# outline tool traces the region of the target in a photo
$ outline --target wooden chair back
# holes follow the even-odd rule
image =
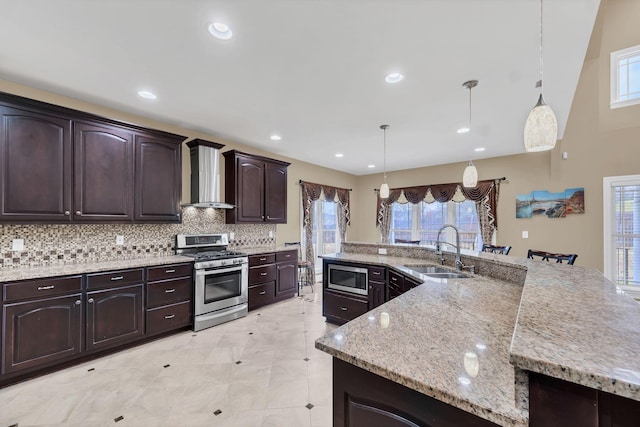
[[[497,253],[505,255],[508,255],[511,248],[511,246],[502,246],[483,244],[482,249],[483,252]]]
[[[531,259],[537,259],[534,257],[538,257],[547,262],[551,259],[556,260],[556,263],[562,263],[566,260],[568,265],[573,265],[578,255],[576,254],[566,254],[554,253],[532,249],[529,249],[528,252],[527,257]]]

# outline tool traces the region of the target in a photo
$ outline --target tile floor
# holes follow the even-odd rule
[[[305,288],[304,295],[250,312],[247,317],[198,332],[184,332],[0,390],[0,427],[53,426],[246,426],[331,427],[331,357],[313,347],[315,339],[335,328],[326,323],[321,313],[321,295]]]

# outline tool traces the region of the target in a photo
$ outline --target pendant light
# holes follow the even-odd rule
[[[386,131],[389,127],[389,125],[385,124],[380,126],[383,131],[383,179],[383,183],[380,188],[379,193],[380,198],[385,199],[389,197],[390,191],[389,187],[387,183],[386,170]]]
[[[463,187],[476,187],[478,180],[478,174],[477,170],[475,166],[471,160],[469,160],[469,164],[465,169],[463,175]],[[470,130],[469,134],[471,135],[473,133],[473,129],[471,125],[471,89],[477,86],[478,82],[477,80],[471,80],[463,83],[463,87],[469,89],[469,120],[468,127]]]
[[[525,123],[524,134],[524,143],[526,152],[534,152],[550,150],[554,148],[557,140],[558,129],[557,120],[553,111],[549,106],[544,103],[543,94],[543,38],[542,34],[543,0],[540,0],[540,79],[535,86],[540,88],[540,95],[537,103],[530,112]]]

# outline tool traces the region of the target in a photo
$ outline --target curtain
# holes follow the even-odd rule
[[[313,215],[313,202],[317,201],[324,195],[325,200],[330,200],[335,201],[338,205],[337,213],[338,215],[338,228],[340,235],[341,241],[345,241],[346,237],[346,230],[350,223],[350,190],[326,185],[300,181],[301,189],[303,212],[303,232],[305,252],[303,258],[314,263],[315,257],[312,241],[314,220]]]
[[[436,201],[442,203],[450,202],[458,192],[466,199],[475,201],[483,242],[490,243],[493,235],[498,226],[497,215],[497,208],[499,189],[501,179],[479,181],[476,187],[466,188],[460,183],[451,183],[391,189],[388,199],[381,199],[377,193],[376,220],[376,225],[380,230],[382,243],[388,243],[391,223],[391,205],[396,202],[417,204],[422,201],[429,203]]]

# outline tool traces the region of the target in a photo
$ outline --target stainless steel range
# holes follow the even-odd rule
[[[244,254],[227,250],[228,242],[228,234],[211,234],[189,235],[178,234],[176,238],[176,254],[194,258],[194,331],[199,331],[203,329],[246,316],[248,311],[248,257]]]

